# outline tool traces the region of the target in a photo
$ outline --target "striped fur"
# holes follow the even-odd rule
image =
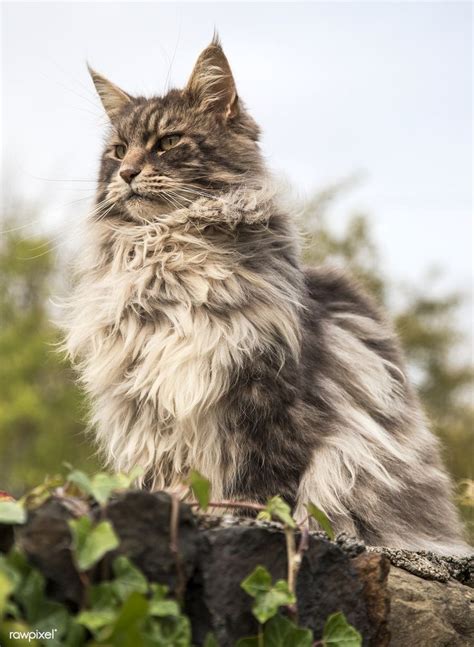
[[[455,553],[467,552],[451,497],[449,480],[440,462],[438,445],[429,431],[407,376],[396,338],[381,313],[350,279],[333,269],[302,269],[293,214],[265,170],[258,147],[258,129],[238,98],[230,69],[218,41],[214,41],[199,59],[187,88],[156,99],[132,98],[95,73],[94,79],[112,124],[100,171],[97,209],[90,218],[87,239],[78,265],[76,286],[65,319],[66,346],[92,403],[92,426],[106,462],[114,468],[126,471],[139,464],[144,470],[143,486],[175,489],[193,467],[211,480],[214,496],[264,501],[270,496],[281,493],[302,520],[309,500],[325,510],[337,531],[347,531],[372,544]],[[159,149],[160,138],[172,132],[179,133],[179,144],[165,153]],[[119,174],[126,164],[138,165],[136,178],[129,184]],[[127,147],[124,160],[117,160],[114,152],[120,143]]]

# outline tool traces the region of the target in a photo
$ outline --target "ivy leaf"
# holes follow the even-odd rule
[[[137,592],[132,592],[124,602],[122,607],[113,625],[112,631],[105,642],[105,644],[123,647],[127,646],[140,647],[145,646],[145,639],[143,625],[149,611],[149,602],[143,595]]]
[[[294,604],[296,600],[294,594],[292,594],[288,587],[288,583],[284,580],[279,580],[272,586],[271,576],[267,569],[262,566],[257,566],[253,572],[241,583],[241,586],[250,596],[256,598],[251,611],[261,624],[265,622],[276,614],[280,606]]]
[[[258,520],[267,521],[271,521],[271,514],[267,511],[269,510],[263,510],[258,513],[257,518]]]
[[[41,609],[44,598],[45,581],[43,575],[37,570],[31,570],[19,583],[16,590],[15,597],[24,609],[26,619],[30,624],[36,622],[41,615]]]
[[[67,481],[75,485],[85,494],[89,496],[93,496],[92,489],[92,484],[91,480],[88,475],[83,472],[79,470],[73,470],[67,477]]]
[[[145,577],[139,569],[125,556],[119,556],[114,560],[113,569],[115,579],[112,583],[112,588],[120,600],[125,600],[134,590],[145,595],[148,591],[148,583]]]
[[[27,517],[26,512],[23,506],[20,502],[14,501],[4,500],[0,502],[0,523],[7,524],[24,524]]]
[[[129,480],[125,475],[117,474],[110,475],[106,473],[98,473],[93,476],[91,482],[92,494],[96,501],[101,505],[106,504],[110,496],[114,491],[126,489],[129,484]]]
[[[353,626],[349,624],[345,616],[342,612],[337,612],[329,616],[325,623],[322,640],[324,647],[330,647],[334,646],[341,647],[361,647],[362,643],[362,636]]]
[[[82,571],[88,570],[97,562],[109,551],[118,547],[119,541],[109,521],[103,521],[93,527],[91,519],[87,515],[75,520],[70,520],[69,523],[73,539],[73,551],[78,569]]]
[[[114,588],[114,582],[109,581],[105,581],[90,587],[89,593],[90,603],[90,607],[95,610],[104,609],[111,609],[119,607],[119,599]]]
[[[318,522],[321,527],[326,533],[328,535],[329,539],[333,540],[335,535],[334,531],[330,522],[326,514],[319,508],[310,501],[306,506],[308,513]]]
[[[95,635],[104,627],[114,623],[118,615],[118,610],[104,608],[102,609],[95,609],[82,611],[76,618],[77,623],[87,628],[92,633]]]
[[[275,496],[268,501],[266,506],[266,510],[271,517],[277,518],[287,526],[291,528],[295,528],[296,524],[291,514],[291,509],[289,505],[279,496]]]
[[[249,595],[254,598],[258,595],[269,591],[271,587],[272,581],[271,575],[265,567],[261,566],[257,566],[249,576],[242,581],[241,588]]]
[[[264,643],[265,647],[312,647],[313,643],[313,635],[311,630],[298,627],[290,620],[280,615],[276,615],[265,625],[264,636]]]
[[[208,633],[205,638],[205,640],[203,644],[203,647],[219,647],[217,640],[214,635],[213,633]]]
[[[192,470],[188,478],[188,483],[201,509],[205,511],[207,510],[210,500],[211,492],[211,486],[210,481],[200,474],[199,472]]]
[[[151,599],[150,601],[149,614],[153,616],[162,617],[178,617],[180,614],[180,610],[179,606],[176,601],[172,600],[157,600]]]
[[[252,609],[252,613],[261,624],[263,624],[277,613],[280,606],[284,606],[295,603],[296,599],[289,589],[287,581],[283,580],[279,580],[275,584],[268,592],[257,595]]]
[[[262,644],[258,637],[245,637],[240,639],[239,639],[235,645],[235,647],[261,647]]]
[[[20,502],[29,510],[35,509],[41,505],[52,496],[53,491],[64,483],[64,479],[60,474],[55,476],[46,478],[43,483],[28,491],[25,495],[21,497]]]
[[[14,584],[12,580],[7,576],[6,572],[0,571],[0,620],[3,616],[4,610],[6,609],[8,601],[10,595],[14,589]]]

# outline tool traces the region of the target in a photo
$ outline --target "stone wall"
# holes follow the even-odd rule
[[[342,610],[349,621],[361,632],[365,645],[372,647],[425,647],[474,645],[474,592],[472,585],[472,560],[440,559],[433,555],[398,551],[365,549],[360,543],[343,536],[331,543],[322,533],[311,533],[296,584],[300,624],[311,628],[317,637],[321,635],[325,619],[331,613]],[[213,631],[222,647],[231,647],[238,638],[256,633],[256,623],[250,611],[252,599],[240,588],[240,582],[259,564],[265,565],[275,579],[286,577],[286,550],[284,534],[278,524],[224,517],[195,516],[187,505],[180,504],[175,547],[170,539],[171,500],[167,494],[130,491],[109,502],[104,515],[112,522],[121,542],[118,550],[106,556],[91,575],[97,581],[107,576],[111,562],[118,554],[126,554],[140,567],[150,580],[167,584],[173,592],[181,591],[193,628],[193,638],[196,645],[201,645],[207,632]],[[75,512],[66,501],[51,499],[30,514],[27,524],[16,529],[17,540],[32,561],[46,576],[50,596],[74,609],[78,608],[82,599],[82,583],[71,558],[68,520]],[[0,550],[7,550],[13,539],[11,528],[4,526],[0,528]]]

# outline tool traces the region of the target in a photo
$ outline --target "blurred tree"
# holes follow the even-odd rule
[[[93,467],[94,461],[88,457],[92,454],[91,446],[82,433],[84,428],[81,393],[74,385],[70,370],[57,352],[58,333],[50,322],[51,314],[49,300],[56,271],[54,257],[46,238],[20,235],[17,218],[15,227],[8,234],[9,222],[4,220],[1,228],[6,230],[0,244],[0,487],[18,495],[29,487],[42,482],[46,474],[59,473],[63,461],[70,461],[77,465]]]
[[[442,294],[435,296],[436,273],[429,274],[422,290],[412,285],[402,286],[390,280],[384,275],[378,252],[370,231],[369,221],[365,215],[356,213],[347,222],[342,232],[336,234],[329,224],[332,204],[354,184],[350,178],[317,194],[305,206],[302,217],[306,232],[305,259],[308,264],[327,262],[346,268],[373,294],[378,302],[390,310],[405,351],[411,376],[416,385],[433,430],[442,440],[445,461],[457,485],[465,487],[474,476],[474,409],[472,401],[472,389],[474,374],[472,363],[460,352],[470,343],[458,328],[458,310],[465,300],[462,294]],[[459,497],[460,507],[470,538],[474,543],[474,513],[473,500],[465,495]]]

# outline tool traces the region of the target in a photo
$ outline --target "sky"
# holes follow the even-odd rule
[[[240,95],[263,130],[262,148],[269,167],[289,178],[302,198],[356,173],[362,179],[330,215],[338,229],[355,210],[369,214],[382,255],[383,270],[391,276],[423,286],[427,267],[439,266],[445,270],[444,285],[469,291],[472,279],[472,4],[456,2],[177,3],[100,2],[2,3],[2,196],[15,192],[43,205],[44,223],[61,237],[65,231],[74,236],[74,224],[85,215],[91,198],[106,121],[86,69],[86,62],[132,94],[161,94],[168,85],[184,86],[197,56],[217,29],[232,67]]]

